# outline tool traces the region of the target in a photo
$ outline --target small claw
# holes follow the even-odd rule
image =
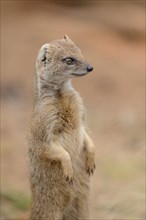
[[[88,166],[87,171],[87,172],[89,175],[90,177],[90,172],[91,174],[90,169]]]
[[[66,181],[69,181],[69,177],[67,176],[65,177]]]
[[[89,175],[89,168],[87,168],[86,171]]]
[[[65,176],[66,181],[71,185],[73,185],[73,179],[71,178],[68,177],[70,176]]]
[[[69,179],[71,180],[67,182],[71,185],[73,185],[73,179]]]
[[[95,167],[96,167],[94,163],[93,167],[89,167],[87,168],[87,172],[89,175],[90,177],[91,173],[93,175]]]
[[[72,178],[69,182],[70,185],[73,185],[73,180]]]

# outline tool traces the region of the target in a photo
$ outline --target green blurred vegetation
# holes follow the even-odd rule
[[[9,219],[16,218],[20,220],[19,218],[22,218],[21,220],[23,219],[23,214],[28,212],[30,208],[30,196],[24,193],[19,191],[9,190],[5,192],[1,192],[0,197],[1,195],[1,216],[5,216],[5,219]]]
[[[25,194],[21,192],[12,191],[8,191],[6,192],[2,192],[1,194],[1,198],[8,201],[9,202],[17,209],[23,210],[27,210],[30,206],[30,197]]]

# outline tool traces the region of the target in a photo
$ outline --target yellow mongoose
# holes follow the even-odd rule
[[[36,62],[36,70],[34,90],[34,108],[30,124],[29,139],[29,150],[30,176],[32,199],[32,204],[30,218],[32,220],[68,220],[89,219],[88,212],[89,177],[91,173],[93,173],[95,167],[94,158],[94,147],[92,141],[86,132],[84,112],[84,108],[80,96],[73,88],[71,84],[71,78],[82,76],[93,70],[93,67],[87,64],[82,55],[80,50],[71,40],[66,34],[63,39],[54,41],[50,43],[43,45],[40,50]]]

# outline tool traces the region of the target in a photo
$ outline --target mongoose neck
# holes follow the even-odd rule
[[[59,84],[57,84],[53,82],[54,83],[45,82],[41,80],[37,82],[38,92],[38,94],[36,94],[37,98],[37,100],[41,100],[48,97],[56,97],[62,95],[64,95],[70,91],[70,92],[75,90],[74,89],[72,85],[71,80],[69,80],[63,83]],[[36,93],[36,90],[35,91]]]

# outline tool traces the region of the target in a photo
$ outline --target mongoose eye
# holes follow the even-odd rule
[[[65,61],[67,65],[72,65],[77,61],[73,58],[69,58],[71,57],[63,59],[63,61]]]

